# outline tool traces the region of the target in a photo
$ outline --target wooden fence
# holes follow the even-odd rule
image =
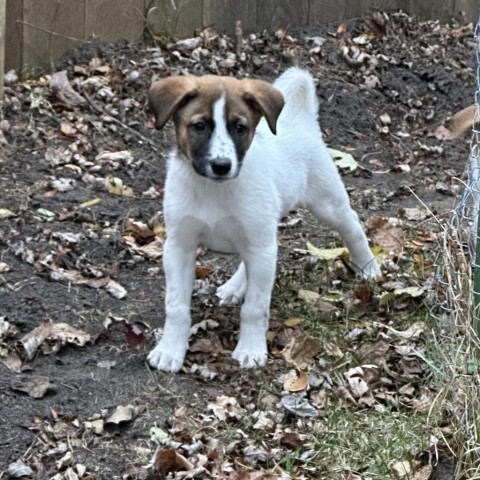
[[[7,0],[5,70],[14,69],[25,76],[33,72],[36,67],[48,68],[62,53],[82,42],[89,41],[96,37],[114,41],[124,38],[130,41],[143,40],[145,32],[156,34],[165,33],[183,37],[191,36],[195,28],[203,26],[213,26],[219,30],[232,31],[236,20],[242,20],[245,31],[273,30],[281,26],[287,27],[330,22],[359,17],[364,13],[375,9],[388,10],[401,9],[424,19],[440,19],[445,21],[463,14],[466,21],[476,20],[480,6],[480,0],[259,0]]]

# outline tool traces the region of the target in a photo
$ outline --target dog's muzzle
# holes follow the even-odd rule
[[[209,164],[213,173],[216,177],[225,177],[229,175],[232,169],[232,163],[230,159],[226,158],[216,158],[211,160],[210,160]]]
[[[237,177],[239,173],[240,169],[241,163],[226,157],[216,157],[208,160],[203,171],[204,172],[198,172],[203,175],[216,181],[225,181],[233,179]]]
[[[193,160],[193,169],[200,175],[216,181],[225,181],[233,179],[237,177],[240,171],[241,163],[226,157],[204,158]]]

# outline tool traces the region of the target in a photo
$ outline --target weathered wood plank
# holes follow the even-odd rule
[[[65,51],[75,47],[83,41],[85,37],[85,4],[84,0],[57,0],[55,6],[51,25],[48,26],[52,33],[51,38],[51,46],[50,57],[52,61],[60,57]]]
[[[6,44],[9,46],[5,53],[5,70],[15,69],[19,74],[22,68],[23,54],[23,25],[19,22],[23,20],[23,13],[24,9],[23,0],[8,0],[6,7]]]
[[[5,69],[15,68],[20,72],[24,65],[46,67],[65,50],[75,45],[81,40],[97,36],[109,40],[124,38],[132,41],[141,40],[145,23],[145,13],[147,9],[147,30],[150,25],[154,33],[174,33],[179,37],[191,36],[195,28],[212,24],[218,29],[232,32],[236,20],[241,19],[245,31],[266,29],[273,31],[279,27],[331,22],[359,16],[375,9],[386,11],[400,9],[424,18],[447,20],[464,12],[466,20],[476,22],[479,14],[480,0],[444,0],[437,2],[429,0],[208,0],[7,0],[6,42],[8,46],[5,55]]]
[[[410,10],[410,0],[362,0],[363,6],[363,11],[367,13],[371,11],[379,10],[388,12],[401,10],[408,13]]]
[[[447,21],[451,20],[454,15],[454,6],[455,0],[444,0],[436,2],[431,0],[410,0],[410,13],[423,20],[440,20]]]
[[[4,69],[5,61],[5,43],[6,35],[5,37],[6,23],[6,0],[0,0],[0,103],[3,103],[4,79],[4,75],[5,67]]]
[[[309,24],[322,23],[326,23],[330,22],[341,21],[345,19],[345,0],[310,0],[309,17]]]
[[[50,69],[57,58],[65,51],[79,44],[84,39],[84,0],[24,0],[23,25],[24,42],[23,47],[23,62],[26,67],[38,67]]]
[[[241,1],[235,0],[204,0],[204,4],[203,25],[213,26],[216,30],[221,31],[225,30],[231,33],[234,31],[236,20],[242,20],[243,30],[251,32],[256,30],[257,24],[257,0],[245,0]],[[264,2],[260,0],[259,5]]]
[[[346,0],[345,3],[345,17],[348,19],[359,18],[363,15],[362,14],[363,5],[361,0]]]
[[[466,23],[471,22],[475,25],[479,18],[480,10],[480,0],[455,0],[455,17],[460,18],[464,18]]]
[[[144,0],[86,0],[85,17],[85,38],[100,37],[106,40],[113,41],[121,39],[125,39],[134,42],[142,40],[145,23],[144,14]]]
[[[257,30],[265,29],[273,31],[280,27],[284,27],[306,25],[308,22],[309,0],[261,0],[258,2],[257,15]]]
[[[54,6],[50,0],[24,0],[23,25],[23,64],[29,74],[28,69],[35,67],[42,68],[49,68],[51,63],[51,35],[50,30],[55,13]]]
[[[180,37],[191,37],[196,29],[204,26],[203,17],[204,12],[203,5],[203,0],[176,0],[173,2],[170,0],[146,0],[147,27],[147,34],[158,35],[174,35]]]

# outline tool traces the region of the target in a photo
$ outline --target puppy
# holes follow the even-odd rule
[[[305,70],[290,68],[272,84],[260,80],[210,76],[199,77],[187,76],[168,77],[154,83],[150,90],[150,102],[156,118],[156,127],[160,130],[171,117],[176,127],[177,144],[169,159],[164,198],[164,216],[167,232],[163,260],[166,282],[166,319],[162,338],[148,356],[149,363],[160,370],[174,372],[181,369],[187,351],[190,325],[190,301],[194,280],[196,248],[201,244],[213,250],[239,253],[241,262],[236,272],[217,292],[221,304],[242,303],[239,341],[232,355],[244,368],[266,365],[267,357],[266,333],[268,328],[269,309],[276,268],[277,242],[277,225],[283,215],[299,206],[306,206],[323,222],[340,233],[350,253],[352,266],[361,278],[377,277],[381,273],[371,252],[356,213],[351,209],[345,188],[323,142],[317,119],[318,105],[313,78]]]

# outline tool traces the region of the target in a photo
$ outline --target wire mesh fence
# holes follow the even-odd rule
[[[465,172],[463,195],[451,214],[450,221],[444,226],[442,234],[443,246],[437,265],[436,288],[435,292],[436,296],[434,313],[443,320],[454,321],[456,325],[468,328],[472,326],[477,330],[477,321],[480,316],[475,307],[476,303],[480,303],[480,235],[478,218],[480,202],[480,17],[475,27],[475,36],[477,68],[477,83],[475,95],[475,106],[472,133],[470,143],[470,154]]]
[[[454,447],[457,467],[455,478],[470,479],[480,479],[480,397],[478,393],[480,386],[480,344],[479,340],[480,312],[480,226],[479,218],[480,207],[480,16],[475,29],[477,77],[473,125],[470,143],[470,153],[465,171],[463,194],[453,210],[449,220],[442,226],[441,243],[436,264],[436,272],[433,291],[433,313],[439,324],[437,342],[443,361],[442,369],[447,381],[440,400],[443,404],[442,411],[448,412],[453,428],[449,444]]]

